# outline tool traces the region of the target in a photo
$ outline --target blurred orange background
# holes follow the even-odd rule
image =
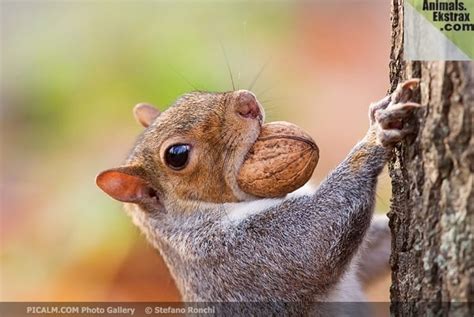
[[[196,89],[216,91],[230,90],[232,86],[226,64],[227,56],[236,84],[241,88],[248,88],[265,65],[253,89],[267,111],[267,121],[284,120],[298,124],[310,133],[319,145],[321,158],[312,180],[316,185],[337,165],[364,134],[368,126],[367,112],[369,103],[384,96],[388,87],[388,68],[390,44],[390,4],[386,1],[326,1],[305,2],[171,2],[112,2],[89,1],[53,2],[5,1],[1,3],[1,222],[0,279],[1,301],[179,301],[179,295],[157,251],[152,249],[124,213],[120,204],[112,200],[95,187],[94,178],[100,170],[120,165],[141,129],[132,117],[131,110],[134,104],[145,101],[155,104],[164,109],[182,93]],[[388,211],[390,195],[389,177],[385,173],[380,180],[377,209],[382,212]],[[388,277],[369,290],[371,300],[388,301]]]

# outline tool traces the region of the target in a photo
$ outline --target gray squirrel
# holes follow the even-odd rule
[[[388,265],[390,234],[386,218],[372,221],[377,179],[395,144],[414,131],[406,122],[412,117],[412,111],[421,105],[409,101],[419,80],[413,79],[399,85],[392,94],[371,105],[369,111],[370,126],[366,135],[351,151],[343,162],[313,191],[298,191],[283,198],[259,199],[241,191],[236,183],[236,174],[246,154],[258,136],[264,117],[263,109],[252,92],[241,90],[222,93],[194,92],[180,97],[171,107],[162,113],[147,104],[138,105],[134,110],[137,120],[146,128],[140,136],[124,165],[104,171],[97,176],[96,184],[110,196],[124,203],[128,213],[154,247],[160,251],[185,302],[272,302],[271,313],[290,311],[285,307],[275,303],[295,302],[304,303],[292,308],[295,314],[324,314],[330,311],[323,307],[327,302],[358,302],[364,300],[360,281],[372,278]]]

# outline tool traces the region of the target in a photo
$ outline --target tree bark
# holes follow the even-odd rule
[[[404,141],[395,151],[389,166],[393,190],[392,206],[389,215],[392,234],[392,248],[391,265],[392,269],[391,312],[394,316],[443,315],[474,316],[474,196],[473,192],[474,158],[473,120],[474,106],[474,71],[473,62],[440,61],[435,62],[403,61],[403,0],[392,0],[392,46],[390,66],[390,79],[392,92],[399,82],[411,78],[421,78],[420,90],[415,99],[426,107],[417,112],[415,122],[409,123],[418,126],[418,134]]]

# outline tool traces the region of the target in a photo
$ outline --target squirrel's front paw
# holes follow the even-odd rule
[[[412,115],[414,109],[421,107],[420,104],[410,101],[413,95],[413,91],[419,85],[419,79],[412,79],[399,84],[394,92],[380,101],[375,103],[370,106],[369,115],[371,123],[371,127],[375,129],[377,140],[380,143],[384,146],[392,146],[403,139],[407,135],[414,132],[413,127],[407,125],[408,120]]]

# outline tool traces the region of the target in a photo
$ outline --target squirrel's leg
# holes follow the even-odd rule
[[[404,121],[410,117],[412,111],[417,105],[410,102],[411,90],[417,82],[412,80],[400,85],[391,96],[370,107],[370,128],[364,139],[355,146],[348,156],[328,177],[319,187],[313,195],[286,200],[282,203],[250,218],[239,226],[238,232],[245,233],[234,257],[243,265],[240,272],[251,272],[256,269],[251,263],[265,267],[269,274],[251,274],[252,278],[249,282],[264,285],[271,290],[273,295],[278,294],[283,300],[293,300],[323,296],[339,281],[343,273],[347,271],[351,261],[361,245],[371,222],[373,211],[377,178],[385,164],[393,144],[400,140],[411,131]],[[244,278],[239,275],[234,278]]]
[[[399,85],[396,91],[379,102],[371,105],[369,113],[371,124],[378,122],[382,128],[379,132],[378,137],[381,143],[387,145],[400,140],[407,134],[413,132],[411,127],[403,126],[402,120],[410,115],[411,111],[421,106],[419,104],[407,101],[412,97],[412,91],[410,88],[418,83],[418,79],[413,79],[405,82]],[[385,215],[376,215],[373,218],[362,247],[359,254],[357,274],[359,279],[365,284],[369,283],[390,270],[389,262],[391,251],[391,233],[388,224],[388,217]],[[391,129],[393,126],[398,129]]]
[[[368,230],[358,257],[357,270],[357,276],[362,283],[366,285],[383,275],[389,272],[389,260],[391,252],[391,233],[388,224],[388,217],[385,215],[375,215],[373,218]]]
[[[337,215],[329,233],[335,233],[332,237],[335,241],[326,251],[329,255],[327,263],[329,269],[336,273],[345,267],[363,241],[367,231],[370,235],[369,239],[378,239],[380,244],[374,243],[374,256],[379,251],[380,259],[384,264],[388,265],[390,242],[390,233],[388,229],[387,221],[377,221],[373,223],[373,227],[369,229],[374,207],[376,182],[390,152],[393,145],[401,140],[408,134],[413,133],[413,127],[408,126],[407,122],[413,110],[421,106],[410,101],[413,93],[412,89],[419,83],[418,78],[401,83],[392,94],[377,103],[372,104],[369,110],[370,128],[365,138],[353,149],[349,155],[328,178],[321,186],[314,196],[314,205],[320,204],[330,199],[334,201],[331,208]],[[384,267],[382,263],[371,262],[376,265]],[[366,269],[372,269],[376,267],[365,266]],[[363,265],[368,263],[363,261]]]

